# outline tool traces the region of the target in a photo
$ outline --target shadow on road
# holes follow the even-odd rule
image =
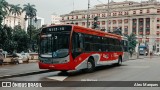
[[[58,76],[76,76],[84,74],[90,74],[86,72],[85,72],[82,70],[76,70],[78,71],[74,71],[64,72],[66,73],[62,72],[60,72],[59,71]],[[114,64],[112,65],[108,65],[96,67],[94,71],[91,73],[94,73],[100,71],[112,69],[117,67],[126,66],[128,65],[124,65],[118,66]]]

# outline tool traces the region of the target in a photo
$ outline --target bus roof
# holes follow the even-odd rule
[[[72,26],[72,30],[76,32],[78,32],[88,34],[100,36],[113,38],[120,39],[121,39],[123,38],[119,35],[106,32],[102,31],[89,28],[86,28],[81,26],[70,24],[62,24],[58,25],[51,25],[43,28],[46,28],[56,26]]]

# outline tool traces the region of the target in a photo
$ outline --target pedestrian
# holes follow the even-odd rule
[[[0,65],[2,65],[4,60],[4,56],[2,52],[4,50],[0,49]]]
[[[150,60],[152,57],[152,52],[150,52]]]
[[[147,49],[145,52],[146,56],[148,55]]]

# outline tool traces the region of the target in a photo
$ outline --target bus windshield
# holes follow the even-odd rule
[[[46,34],[41,35],[40,48],[40,55],[41,57],[56,58],[66,57],[69,53],[69,41],[70,33],[68,32],[56,32],[52,33]]]

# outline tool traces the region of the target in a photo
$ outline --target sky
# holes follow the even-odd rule
[[[8,3],[16,5],[19,4],[23,7],[23,5],[28,3],[36,5],[37,12],[37,16],[41,17],[45,19],[45,24],[50,24],[51,22],[51,14],[54,13],[59,14],[57,15],[67,14],[74,10],[78,10],[87,9],[88,1],[89,0],[6,0]],[[108,0],[90,0],[90,4],[91,6],[89,7],[93,7],[95,5],[104,3],[104,4],[108,2]],[[112,0],[116,2],[124,1],[126,0]],[[132,0],[133,1],[139,1],[141,0]],[[141,1],[146,1],[147,0],[143,0]],[[128,1],[132,1],[130,0],[128,0]],[[74,2],[74,6],[73,4]]]

